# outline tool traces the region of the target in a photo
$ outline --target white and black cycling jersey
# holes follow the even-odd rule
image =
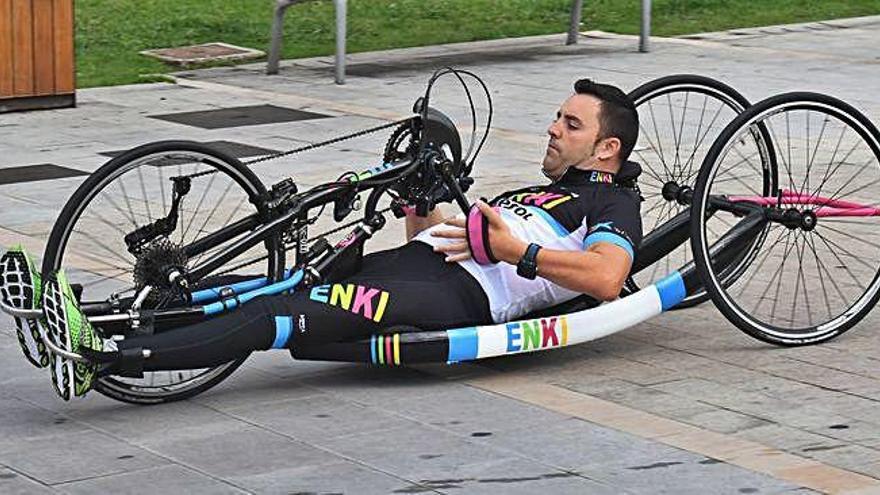
[[[572,167],[558,181],[547,185],[533,186],[505,192],[490,200],[490,205],[497,207],[514,236],[528,243],[535,243],[547,249],[581,251],[598,242],[609,242],[624,248],[633,259],[642,236],[639,193],[633,188],[620,186],[614,175],[606,172],[576,169]],[[481,265],[470,259],[460,263],[478,282],[488,297],[492,316],[495,322],[509,321],[536,309],[555,305],[577,297],[579,294],[541,277],[531,280],[516,275],[516,266],[506,263]],[[432,236],[431,231],[451,228],[443,224],[438,224],[419,233],[414,239],[435,246],[454,241]],[[624,165],[638,170],[638,165],[630,163]]]

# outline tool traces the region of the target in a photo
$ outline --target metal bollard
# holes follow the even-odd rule
[[[650,46],[651,18],[651,0],[642,0],[641,5],[642,9],[641,16],[641,23],[639,47],[639,51],[645,53],[650,50]]]

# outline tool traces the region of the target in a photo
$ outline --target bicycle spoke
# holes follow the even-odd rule
[[[673,177],[677,176],[675,173],[676,167],[680,167],[680,145],[681,131],[683,128],[684,116],[682,116],[680,129],[678,136],[676,133],[676,126],[674,112],[674,108],[672,104],[671,97],[669,93],[666,94],[669,110],[672,134],[675,145],[675,154],[673,164]],[[687,105],[687,96],[689,93],[685,92],[685,110]]]
[[[840,246],[840,245],[828,239],[820,233],[816,231],[813,231],[828,248],[840,264],[839,267],[845,270],[847,273],[853,280],[858,287],[863,288],[862,284],[849,268],[846,262],[835,252],[834,247],[838,248],[840,250],[846,255],[871,268],[867,263]]]
[[[130,264],[131,260],[127,259],[119,254],[118,252],[109,246],[103,241],[98,238],[94,235],[81,231],[77,231],[77,233],[103,249],[112,256],[126,264]]]
[[[96,280],[81,284],[85,288],[93,286],[112,279],[115,280],[119,280],[118,276],[132,273],[132,270],[126,269],[122,269],[109,275],[103,274],[99,274],[103,276]]]
[[[144,204],[147,212],[148,222],[152,223],[153,219],[152,218],[151,211],[149,203],[147,196],[146,189],[143,178],[143,175],[141,167],[137,167],[137,172],[139,180],[140,187],[143,197]]]
[[[700,115],[695,134],[695,141],[690,154],[682,167],[682,171],[687,167],[687,171],[685,172],[685,176],[690,176],[691,169],[695,155],[702,141],[700,137],[707,104],[708,104],[708,95],[703,94],[703,104],[701,107]],[[682,118],[682,122],[687,118],[683,112]],[[711,126],[708,126],[706,132],[707,133],[711,130]],[[719,112],[722,107],[719,106]]]
[[[849,234],[838,229],[834,228],[829,225],[824,225],[823,223],[823,228],[827,229],[856,241],[860,242],[869,246],[876,249],[880,249],[880,244],[872,242],[867,241],[862,237]],[[872,267],[866,263],[865,266]]]
[[[135,219],[134,216],[126,214],[122,209],[112,198],[109,194],[105,193],[99,197],[106,199],[110,203],[112,207],[130,222],[134,227],[138,227],[138,224]]]
[[[750,159],[761,152],[756,151],[747,157],[743,155],[739,150],[734,148],[734,149],[741,158],[740,160],[727,168],[717,173],[716,176],[720,176],[728,172],[734,168],[744,163],[748,163],[753,170],[760,175],[762,175],[751,163]]]
[[[762,259],[758,264],[754,271],[756,273],[762,273],[761,269],[766,261],[769,257],[773,250],[783,239],[788,230],[781,230],[775,241],[773,242],[767,250]],[[741,296],[745,290],[751,283],[756,277],[752,276],[741,286],[740,291],[737,295],[737,297]]]
[[[661,139],[659,133],[654,113],[652,101],[648,100],[648,106],[655,132],[655,136],[657,139],[658,145],[658,149],[659,157],[663,166],[667,176],[671,177],[672,175],[666,162],[662,147]]]
[[[779,158],[783,165],[786,173],[789,179],[789,185],[788,189],[793,191],[793,186],[794,180],[792,175],[791,166],[788,164],[791,162],[786,162],[784,155],[777,153],[777,157]],[[771,134],[772,140],[774,143],[781,142],[781,141],[777,136],[774,128],[769,121],[764,121],[765,126]],[[790,155],[790,146],[788,151]],[[779,184],[776,186],[779,187]]]
[[[751,312],[756,313],[761,303],[766,299],[766,295],[776,278],[781,272],[784,267],[785,261],[790,250],[789,243],[791,235],[791,230],[786,234],[785,241],[785,245],[782,258],[782,264],[778,267],[769,280],[756,305]],[[772,314],[775,310],[775,298],[774,301],[774,308],[771,312]]]
[[[831,169],[838,152],[844,136],[849,128],[847,127],[843,127],[831,157],[829,160],[828,165],[821,181],[815,193],[812,197],[819,197],[825,184],[832,174],[847,160],[849,155],[854,151],[858,144],[857,143],[853,146],[845,157],[838,164],[832,172]]]
[[[857,188],[844,193],[839,190],[834,193],[826,204],[838,199],[841,197],[846,196],[848,197],[867,188],[880,183],[880,179],[876,179]],[[864,170],[874,159],[870,159],[860,170]],[[850,183],[852,179],[840,188],[846,187]],[[817,211],[825,206],[821,204]]]
[[[212,174],[207,186],[205,187],[203,192],[196,207],[193,211],[194,212],[183,233],[182,238],[186,239],[186,234],[188,233],[192,224],[195,219],[196,214],[201,208],[208,193],[212,189],[213,184],[217,177],[217,174]]]
[[[646,165],[645,166],[644,170],[648,172],[648,175],[657,180],[658,183],[662,184],[664,182],[659,176],[655,170],[650,166],[650,161],[642,154],[641,150],[633,150],[638,156],[642,164]]]
[[[821,142],[829,120],[827,116],[823,121],[819,136],[816,140],[815,147],[813,151],[812,158],[809,158],[809,152],[808,155],[807,165],[804,180],[799,191],[799,195],[804,195],[805,191],[809,191],[809,181],[811,174],[812,166],[818,153],[819,145]],[[810,151],[808,147],[806,151]]]
[[[136,226],[137,224],[127,191],[126,190],[124,182],[120,176],[118,186],[122,192],[122,196],[125,203],[131,216],[132,221]]]
[[[725,108],[723,105],[719,105],[719,107],[709,124],[707,125],[706,132],[699,139],[690,158],[689,157],[689,162],[693,162],[694,156],[695,158],[696,151],[703,142],[708,135],[712,128],[714,123],[718,118],[721,115],[721,111]],[[699,168],[698,170],[693,173],[699,173]],[[691,177],[689,174],[689,178]]]
[[[762,196],[762,193],[754,189],[754,187],[749,184],[745,182],[737,176],[732,176],[725,179],[720,179],[713,181],[716,183],[721,183],[734,181],[744,186],[751,193],[756,196]]]
[[[223,203],[229,192],[235,183],[231,180],[224,190],[220,198],[216,201],[214,206],[201,225],[196,233],[203,233],[208,223]],[[229,224],[225,224],[220,226],[222,228]]]
[[[812,236],[811,232],[809,236],[805,236],[808,241],[807,243],[810,248],[816,262],[817,270],[819,273],[819,279],[822,290],[820,290],[825,300],[826,311],[829,319],[833,318],[830,302],[828,298],[828,292],[824,282],[825,277],[822,276],[822,270],[824,266],[818,256]],[[842,297],[842,293],[839,288],[835,286],[836,289],[844,302],[845,303],[845,298]],[[825,272],[829,279],[831,279],[831,275],[825,267]]]
[[[797,307],[797,303],[799,294],[798,290],[802,281],[803,285],[803,292],[808,318],[808,324],[812,327],[812,316],[809,298],[809,292],[803,270],[803,256],[804,248],[803,244],[796,246],[796,248],[798,259],[798,272],[795,278],[795,291],[791,310],[790,321],[795,322],[795,311]],[[799,240],[803,240],[803,235],[800,231],[795,242]]]

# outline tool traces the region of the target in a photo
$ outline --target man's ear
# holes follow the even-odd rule
[[[621,147],[621,142],[619,138],[615,137],[610,137],[601,140],[596,150],[596,157],[600,160],[611,160],[619,154]]]

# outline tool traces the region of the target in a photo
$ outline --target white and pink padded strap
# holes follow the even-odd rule
[[[473,204],[470,209],[466,221],[467,240],[472,257],[477,263],[482,265],[499,263],[499,260],[493,255],[489,241],[488,232],[489,223],[476,204]],[[492,207],[496,212],[501,210],[497,207]]]

